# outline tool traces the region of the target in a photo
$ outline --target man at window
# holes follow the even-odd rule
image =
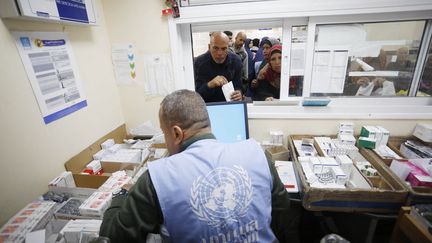
[[[197,57],[194,62],[195,89],[203,98],[207,102],[218,102],[226,100],[221,87],[231,81],[232,81],[235,91],[231,93],[230,97],[232,101],[238,101],[242,99],[241,91],[242,87],[241,75],[242,71],[242,63],[240,59],[236,54],[229,52],[228,46],[229,40],[228,36],[226,34],[219,32],[213,32],[210,38],[209,51]]]

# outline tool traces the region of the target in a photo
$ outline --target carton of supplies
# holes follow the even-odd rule
[[[274,161],[279,160],[284,161],[288,160],[289,156],[289,152],[287,148],[283,146],[272,146],[266,149],[265,150],[265,154],[268,160]]]
[[[88,216],[92,216],[97,218],[101,218],[106,209],[109,207],[112,197],[112,193],[110,192],[100,192],[98,191],[94,193],[82,203],[79,207],[79,211],[81,215]]]
[[[0,230],[0,242],[24,242],[26,238],[26,234],[37,230],[44,229],[48,222],[52,219],[56,203],[48,201],[34,201],[26,206],[8,221]]]
[[[92,175],[88,173],[83,173],[87,165],[94,159],[102,159],[104,154],[109,154],[108,149],[117,143],[117,144],[121,144],[124,140],[128,138],[125,125],[123,124],[99,139],[95,142],[73,157],[65,163],[66,170],[71,172],[75,181],[77,187],[92,188],[97,189],[110,177],[112,173],[122,170],[133,170],[142,163],[142,157],[140,149],[138,153],[134,151],[132,156],[136,162],[119,161],[117,162],[109,161],[101,162],[103,173],[99,175]],[[104,151],[96,158],[92,156],[96,154],[103,150]],[[107,143],[108,139],[113,139],[115,143],[112,145],[112,141]],[[103,147],[107,149],[102,149],[102,143]],[[107,146],[111,144],[112,146]]]
[[[59,234],[63,236],[64,242],[68,243],[85,242],[89,242],[94,239],[98,237],[99,229],[103,220],[93,220],[80,219],[78,220],[71,220],[64,226]]]
[[[101,144],[101,149],[106,150],[108,149],[115,144],[115,140],[111,138],[112,139],[108,139],[102,143]]]
[[[295,167],[298,172],[303,196],[302,204],[305,209],[315,211],[360,212],[397,212],[401,206],[405,204],[408,192],[406,188],[400,180],[387,168],[382,164],[370,159],[363,154],[362,150],[354,149],[349,149],[344,151],[332,152],[337,151],[334,147],[336,136],[292,135],[288,137],[289,145],[289,149]],[[314,148],[308,148],[308,151],[317,151],[317,156],[306,156],[302,142],[309,139],[316,140],[313,144]],[[331,140],[333,145],[326,146],[318,146],[318,144],[329,143]],[[375,130],[371,129],[367,131],[370,135]],[[329,138],[322,139],[324,136]],[[359,167],[363,168],[361,171]]]
[[[420,123],[421,124],[417,124],[413,133],[414,136],[418,138],[424,142],[432,143],[432,124],[428,124]]]
[[[50,182],[49,183],[49,187],[65,187],[72,188],[76,187],[75,182],[73,178],[72,173],[68,171],[63,171],[59,176],[55,178]]]
[[[88,216],[84,216],[80,213],[79,208],[85,200],[86,199],[80,198],[70,198],[60,206],[54,214],[57,219],[64,219],[68,220],[73,219],[89,219],[93,217]]]
[[[125,173],[125,171],[120,171],[112,173],[112,175],[98,190],[98,191],[105,192],[111,192],[111,193],[115,191],[119,188],[120,188],[124,185],[129,183],[130,182],[132,178]]]
[[[429,187],[431,179],[430,176],[430,171],[428,171],[428,165],[430,161],[430,158],[419,158],[421,155],[427,157],[428,149],[430,149],[427,144],[414,137],[390,137],[388,144],[388,147],[399,156],[403,159],[384,159],[373,150],[364,149],[363,153],[368,154],[369,158],[385,165],[385,168],[390,170],[391,173],[401,181],[408,191],[407,205],[411,205],[421,203],[428,203],[432,202],[432,187]],[[418,167],[417,173],[412,173],[414,166]],[[418,162],[423,160],[426,167],[422,167],[422,163]],[[407,148],[407,152],[403,150]],[[422,173],[421,171],[425,172],[426,174]]]
[[[377,141],[376,138],[366,137],[359,137],[358,142],[358,147],[360,147],[374,149],[376,146]]]

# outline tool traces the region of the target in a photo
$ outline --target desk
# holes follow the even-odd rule
[[[399,213],[399,216],[396,223],[392,236],[392,242],[403,242],[428,243],[432,242],[432,235],[410,215],[411,207],[402,207]]]

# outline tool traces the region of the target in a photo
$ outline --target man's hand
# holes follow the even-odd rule
[[[231,93],[231,100],[234,101],[240,101],[242,100],[242,96],[241,91],[237,90],[235,90],[235,91]]]
[[[382,78],[376,78],[371,81],[374,83],[374,86],[379,87],[383,87],[383,84],[386,80]]]
[[[212,89],[215,88],[220,87],[229,82],[227,80],[224,76],[219,75],[217,76],[207,83],[207,86]]]
[[[273,101],[275,99],[272,97],[268,97],[264,100],[267,101]]]

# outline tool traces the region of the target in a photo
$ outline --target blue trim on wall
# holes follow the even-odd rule
[[[44,121],[46,125],[47,124],[59,119],[72,113],[82,108],[87,106],[87,103],[85,99],[84,101],[82,101],[69,107],[44,117]]]

